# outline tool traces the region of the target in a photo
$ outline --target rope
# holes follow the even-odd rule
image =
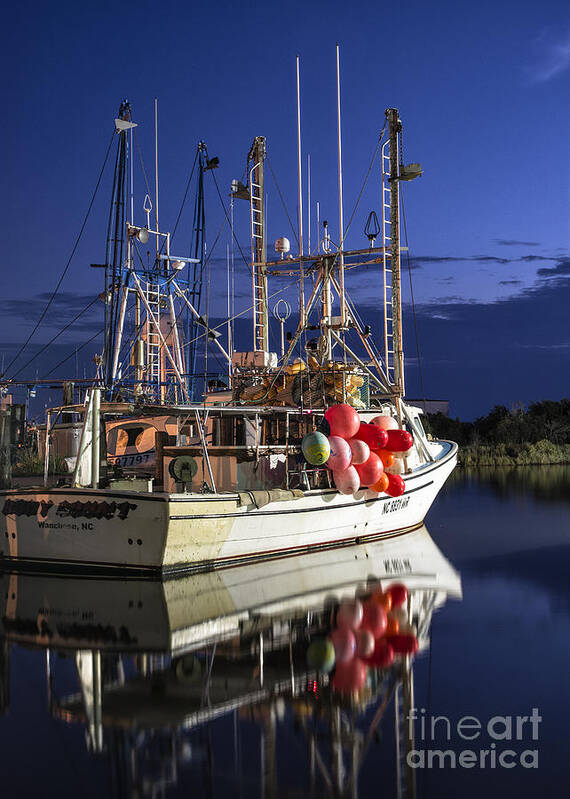
[[[115,133],[115,129],[113,131],[97,181],[86,213],[78,235],[76,239],[71,253],[57,284],[33,329],[22,346],[20,348],[0,377],[4,377],[25,350],[44,319],[55,298],[64,279],[67,273],[80,241],[89,217],[107,162]]]

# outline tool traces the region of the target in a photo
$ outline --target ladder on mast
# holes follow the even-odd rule
[[[392,276],[393,272],[391,255],[392,241],[391,192],[389,180],[390,176],[390,142],[386,141],[382,147],[381,156],[382,219],[383,269],[383,303],[384,325],[384,358],[386,373],[389,382],[392,386],[395,380],[394,361],[394,327]]]
[[[263,199],[261,193],[262,186],[253,180],[260,163],[256,163],[250,172],[250,211],[252,254],[252,281],[254,305],[253,310],[253,325],[254,351],[264,351],[264,334],[265,330],[264,319],[264,294],[263,279],[259,267],[256,263],[258,249],[264,238],[263,231]]]
[[[158,400],[160,395],[161,371],[161,343],[159,333],[155,325],[154,319],[159,326],[160,322],[160,285],[148,282],[145,291],[145,295],[148,306],[149,314],[147,314],[146,349],[147,379],[149,386]]]
[[[256,137],[249,154],[248,158],[253,164],[249,172],[250,222],[253,303],[253,352],[267,352],[268,346],[267,277],[265,271],[265,237],[264,194],[265,137]]]

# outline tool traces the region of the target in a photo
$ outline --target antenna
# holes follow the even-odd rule
[[[308,217],[307,221],[308,237],[308,254],[311,255],[311,163],[310,154],[307,154],[307,174],[308,190],[307,211]]]
[[[156,228],[157,232],[156,239],[156,251],[158,255],[159,249],[159,189],[158,166],[158,101],[155,96],[154,104],[155,142],[155,208]]]
[[[341,131],[341,111],[340,88],[340,48],[338,43],[336,49],[337,89],[337,121],[338,143],[338,177],[339,199],[339,270],[340,308],[341,326],[345,327],[346,317],[345,302],[344,279],[344,257],[343,253],[344,245],[343,208],[342,158]]]
[[[300,59],[297,55],[296,62],[297,108],[297,143],[298,165],[298,214],[299,236],[300,276],[300,320],[301,326],[304,326],[305,319],[304,296],[304,273],[302,260],[303,252],[303,220],[302,197],[302,176],[301,151],[300,88]]]
[[[291,308],[289,303],[281,297],[274,306],[273,309],[273,317],[280,323],[281,335],[281,354],[283,359],[285,353],[285,348],[284,325],[290,316],[291,314]]]
[[[130,145],[128,153],[130,172],[130,222],[132,226],[134,223],[134,179],[133,136],[133,128],[130,129]]]

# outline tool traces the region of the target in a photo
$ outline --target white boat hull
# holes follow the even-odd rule
[[[260,508],[240,494],[156,494],[85,489],[12,490],[0,493],[0,565],[54,570],[154,572],[172,574],[250,562],[258,559],[279,557],[393,535],[418,527],[456,463],[457,446],[449,445],[437,460],[406,476],[406,491],[401,497],[393,498],[366,490],[347,496],[332,489],[309,491],[297,500],[272,502]]]

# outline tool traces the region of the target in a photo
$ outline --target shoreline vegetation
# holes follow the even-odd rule
[[[423,420],[426,431],[434,437],[456,441],[459,445],[459,463],[466,467],[547,465],[552,464],[570,464],[570,399],[564,399],[558,402],[548,400],[532,403],[526,408],[520,404],[509,409],[504,406],[495,406],[487,416],[481,417],[472,422],[465,422],[447,417],[441,413],[424,415]]]

